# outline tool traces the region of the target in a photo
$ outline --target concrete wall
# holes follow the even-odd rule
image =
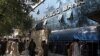
[[[39,56],[43,55],[43,51],[44,52],[42,47],[41,44],[42,46],[42,41],[45,41],[47,43],[48,36],[49,32],[50,31],[46,30],[42,29],[44,30],[37,30],[39,31],[34,30],[32,31],[31,38],[33,38],[36,44],[36,49],[35,49],[37,53],[37,56]]]

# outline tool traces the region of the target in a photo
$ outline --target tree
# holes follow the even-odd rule
[[[1,36],[10,34],[14,31],[12,30],[17,28],[23,31],[25,31],[29,30],[32,26],[32,18],[30,17],[28,12],[25,12],[29,10],[28,9],[27,7],[26,9],[24,5],[23,7],[22,0],[0,0],[0,34]]]
[[[31,1],[36,3],[40,1],[41,0],[33,0]]]

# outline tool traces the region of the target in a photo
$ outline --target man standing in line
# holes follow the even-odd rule
[[[35,51],[36,45],[34,41],[33,40],[32,38],[29,44],[28,51],[29,49],[29,55],[31,56],[35,56]]]

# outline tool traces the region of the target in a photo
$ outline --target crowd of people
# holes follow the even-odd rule
[[[27,39],[29,40],[25,39],[21,39],[23,38],[17,39],[9,39],[3,38],[1,39],[0,40],[0,56],[4,56],[4,55],[8,56],[6,55],[17,56],[23,55],[26,56],[24,55],[29,56],[35,56],[35,51],[36,45],[33,39]]]
[[[100,49],[99,43],[95,42],[88,42],[76,40],[72,40],[74,41],[66,42],[50,42],[49,45],[49,50],[50,52],[55,54],[55,55],[56,56],[56,54],[64,55],[65,56],[100,56],[98,52]]]
[[[62,54],[68,56],[81,56],[79,55],[88,56],[92,56],[90,55],[95,56],[97,56],[97,50],[98,48],[97,43],[81,43],[76,41],[70,42],[72,43],[67,43],[67,46],[66,43],[60,43],[62,42],[57,43],[59,42],[55,43],[57,42],[53,43],[47,43],[50,45],[46,45],[46,42],[44,41],[42,41],[41,46],[43,48],[43,52],[42,56],[48,56],[48,51],[52,52],[53,53],[57,53]],[[21,39],[23,38],[15,39],[9,39],[4,38],[0,39],[0,56],[5,56],[3,55],[8,56],[22,56],[20,55],[25,56],[37,56],[35,55],[39,53],[35,51],[36,48],[36,44],[33,39]],[[41,56],[40,54],[39,56]],[[93,54],[90,54],[91,53]]]

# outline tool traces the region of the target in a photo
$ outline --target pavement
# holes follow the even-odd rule
[[[48,56],[64,56],[66,55],[62,55],[54,53],[48,52]]]

